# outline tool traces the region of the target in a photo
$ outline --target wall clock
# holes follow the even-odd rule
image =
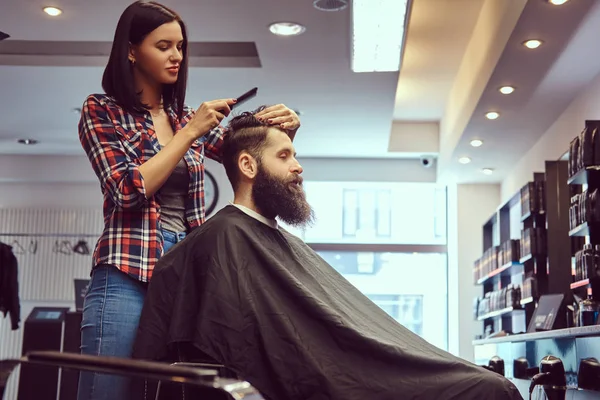
[[[217,182],[213,175],[209,171],[205,169],[204,192],[205,207],[206,211],[205,214],[207,218],[215,209],[218,201],[219,192]]]

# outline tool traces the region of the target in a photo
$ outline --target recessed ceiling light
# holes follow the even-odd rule
[[[43,10],[45,13],[51,16],[58,16],[62,14],[62,10],[59,8],[50,6],[48,7],[44,7]]]
[[[325,11],[329,12],[340,11],[344,9],[348,6],[348,0],[313,0],[313,6],[317,9],[321,11]]]
[[[463,164],[467,164],[471,162],[471,158],[465,156],[458,158],[459,163]]]
[[[494,171],[494,169],[490,168],[483,168],[482,171],[485,175],[492,175]]]
[[[515,88],[512,86],[503,86],[498,89],[501,93],[506,95],[511,94],[515,91]]]
[[[483,141],[479,139],[473,139],[472,141],[471,139],[470,145],[473,147],[480,147],[483,143]]]
[[[498,118],[499,117],[499,113],[494,111],[491,111],[485,114],[486,118],[491,119],[489,120],[494,120]]]
[[[564,4],[570,0],[548,0],[548,2],[554,5],[560,5]]]
[[[302,34],[306,29],[304,26],[293,22],[277,22],[269,25],[269,30],[274,34],[280,36],[294,36]]]
[[[523,43],[524,46],[530,49],[535,49],[539,47],[543,44],[543,41],[535,39],[530,39],[532,40],[528,40]]]
[[[38,143],[38,141],[34,139],[20,139],[19,138],[18,143],[26,145],[34,145]]]

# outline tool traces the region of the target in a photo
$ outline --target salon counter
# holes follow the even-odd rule
[[[556,330],[507,336],[473,341],[474,349],[474,362],[479,365],[487,365],[491,357],[498,356],[504,360],[505,376],[513,380],[513,361],[519,358],[526,358],[529,367],[537,367],[543,358],[550,355],[560,358],[564,364],[567,380],[567,385],[571,388],[576,389],[578,385],[577,376],[580,360],[593,357],[600,360],[600,326],[594,326],[569,328]],[[574,390],[581,393],[572,398],[600,399],[600,392]],[[522,391],[529,385],[525,384],[518,386],[524,398],[528,398],[528,393]],[[514,380],[528,383],[529,381]]]
[[[573,338],[593,336],[600,336],[600,325],[595,325],[593,326],[579,327],[560,329],[555,330],[504,336],[500,337],[485,339],[474,340],[472,345],[480,345],[513,342],[522,342],[546,339]]]

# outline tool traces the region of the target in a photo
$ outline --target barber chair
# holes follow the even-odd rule
[[[149,388],[147,392],[150,398],[154,397],[154,400],[192,399],[205,400],[229,400],[228,394],[224,392],[220,393],[214,391],[208,399],[206,396],[206,391],[203,387],[198,388],[193,385],[185,383],[159,382],[156,387],[156,395],[153,397],[153,388]],[[177,362],[169,365],[178,367],[202,369],[207,369],[215,371],[218,375],[220,380],[227,377],[229,373],[222,365],[201,363],[181,362]],[[250,387],[249,383],[240,380],[228,378],[229,385],[234,385],[243,388]],[[256,397],[248,395],[243,399],[254,400],[262,400],[262,397]]]
[[[18,359],[0,360],[0,400],[3,398],[5,388],[11,373],[17,365],[44,365],[73,370],[82,370],[140,378],[161,383],[177,383],[193,390],[188,399],[209,400],[215,399],[232,400],[264,400],[261,394],[247,382],[229,378],[220,377],[216,368],[205,368],[208,365],[183,363],[167,364],[154,362],[98,356],[91,356],[72,353],[64,353],[53,351],[30,352]],[[157,399],[161,393],[157,393]]]
[[[177,342],[169,346],[168,353],[164,362],[174,366],[215,370],[220,380],[226,379],[230,382],[239,382],[244,385],[248,384],[242,378],[201,351],[189,342]],[[138,389],[144,391],[149,399],[160,400],[177,400],[194,399],[198,398],[205,400],[205,399],[202,395],[204,389],[195,387],[185,383],[159,382],[155,384],[146,383],[143,388]],[[211,397],[206,399],[207,400],[227,400],[230,399],[222,394],[213,393]],[[262,399],[262,397],[256,398],[252,396],[252,400]],[[139,385],[143,382],[136,382]]]

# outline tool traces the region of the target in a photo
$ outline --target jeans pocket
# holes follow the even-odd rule
[[[177,233],[173,232],[163,229],[162,231],[163,241],[163,255],[167,253],[177,242]]]

